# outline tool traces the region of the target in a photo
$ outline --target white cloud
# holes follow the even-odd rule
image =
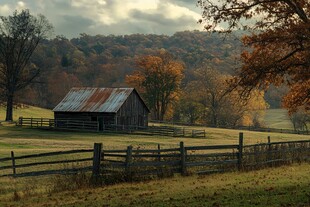
[[[76,37],[81,33],[85,33],[93,35],[100,34],[119,34],[148,33],[171,34],[180,30],[201,29],[204,27],[196,23],[200,16],[199,8],[196,8],[196,0],[25,0],[21,1],[13,0],[0,0],[5,2],[6,10],[11,10],[8,14],[12,14],[13,10],[18,8],[29,8],[30,12],[35,14],[40,13],[46,16],[47,18],[54,26],[56,34],[62,34],[68,37]],[[5,7],[0,5],[0,11]]]
[[[25,8],[26,4],[22,1],[18,1],[20,2],[17,2],[17,8],[21,9]]]
[[[10,14],[11,13],[11,9],[8,4],[3,4],[5,5],[0,5],[0,15],[5,16]]]

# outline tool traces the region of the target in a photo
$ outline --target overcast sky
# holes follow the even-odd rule
[[[84,33],[92,35],[101,34],[105,35],[112,34],[120,35],[123,34],[144,33],[149,34],[166,34],[171,35],[178,31],[191,30],[202,30],[203,26],[197,23],[201,15],[201,10],[196,5],[196,0],[0,0],[0,16],[12,15],[13,11],[26,8],[33,14],[44,14],[53,25],[55,35],[63,35],[69,38],[78,37],[80,33]]]

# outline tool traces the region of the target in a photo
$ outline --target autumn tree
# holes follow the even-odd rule
[[[308,126],[310,122],[310,112],[308,111],[306,111],[301,108],[299,108],[296,112],[289,114],[290,119],[293,125],[295,131],[301,130],[302,131],[307,131],[308,133]]]
[[[263,92],[256,91],[252,90],[250,99],[245,101],[239,99],[239,96],[236,90],[231,91],[227,81],[231,79],[233,76],[221,74],[216,70],[207,66],[202,66],[194,71],[195,79],[188,84],[186,92],[188,93],[191,98],[191,102],[197,104],[191,104],[190,108],[195,109],[194,112],[199,110],[201,114],[199,118],[206,124],[215,127],[223,127],[241,125],[254,125],[255,119],[263,116],[262,112],[266,109],[267,105],[265,101]],[[188,109],[181,113],[187,113]],[[181,104],[188,101],[183,100]]]
[[[48,21],[43,15],[39,15],[36,17],[30,14],[29,10],[23,10],[20,12],[15,11],[12,16],[5,17],[3,16],[0,17],[0,86],[3,92],[7,108],[6,111],[6,121],[12,121],[13,117],[13,103],[16,92],[24,88],[28,85],[39,75],[40,69],[33,64],[30,63],[30,58],[40,41],[45,38],[51,32],[52,28],[51,24]]]
[[[196,89],[199,95],[202,99],[202,103],[205,107],[208,112],[209,119],[211,126],[217,127],[219,124],[219,117],[221,112],[223,108],[223,104],[225,103],[225,99],[228,93],[226,93],[225,77],[220,75],[220,73],[214,69],[207,67],[202,67],[195,70],[196,81],[191,82],[192,86],[191,87]],[[197,89],[198,86],[198,91]]]
[[[186,87],[185,89],[184,87],[182,94],[181,94],[179,102],[174,106],[173,121],[179,122],[183,122],[191,124],[200,123],[204,123],[200,120],[204,118],[205,117],[203,117],[205,109],[204,105],[200,102],[197,96],[197,90],[192,90],[194,89],[190,87]]]
[[[169,107],[173,102],[177,100],[180,89],[180,85],[183,78],[183,72],[184,68],[183,64],[175,60],[172,55],[163,50],[160,50],[157,55],[152,55],[142,56],[137,59],[136,63],[137,69],[130,75],[126,75],[126,80],[127,84],[136,88],[142,95],[150,109],[152,114],[153,118],[157,120],[163,120]]]
[[[241,58],[243,65],[239,72],[239,77],[234,80],[234,85],[243,86],[242,95],[248,95],[253,88],[266,89],[272,84],[276,86],[285,85],[289,86],[289,90],[283,99],[284,106],[288,108],[291,112],[296,110],[300,106],[305,106],[306,111],[310,109],[310,75],[309,71],[310,65],[310,0],[249,0],[245,1],[231,0],[220,0],[216,1],[208,0],[199,0],[198,3],[203,10],[202,18],[201,22],[205,24],[205,28],[210,31],[221,30],[224,32],[230,32],[235,29],[243,29],[248,30],[249,34],[242,39],[244,45],[250,48],[241,54]]]

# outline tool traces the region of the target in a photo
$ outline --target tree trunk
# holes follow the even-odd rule
[[[9,94],[8,96],[7,94],[7,101],[6,105],[7,103],[6,112],[6,117],[5,121],[13,121],[13,99],[14,95],[13,94]]]

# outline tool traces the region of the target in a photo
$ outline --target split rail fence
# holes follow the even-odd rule
[[[29,118],[19,117],[19,120],[17,124],[20,126],[27,126],[33,128],[45,128],[52,129],[50,128],[65,129],[75,130],[84,131],[99,131],[99,123],[95,121],[83,121],[64,119],[59,119],[37,118]]]
[[[136,126],[112,125],[108,125],[102,126],[102,129],[100,129],[99,122],[95,121],[84,121],[65,119],[59,119],[37,118],[31,118],[19,117],[18,126],[27,126],[33,128],[57,129],[66,130],[89,131],[94,132],[120,133],[147,135],[172,136],[170,137],[193,137],[197,138],[201,137],[202,138],[206,137],[206,133],[205,130],[189,129],[191,128],[185,127],[159,126],[140,127]]]
[[[16,156],[12,151],[10,157],[0,158],[0,176],[12,176],[16,177],[45,175],[52,174],[60,174],[77,173],[82,171],[86,172],[91,171],[93,176],[110,175],[124,175],[131,177],[139,177],[148,175],[161,177],[178,173],[185,175],[194,173],[203,174],[236,170],[249,169],[255,169],[270,166],[282,165],[288,163],[310,161],[310,140],[283,142],[270,142],[270,137],[268,137],[268,143],[257,144],[253,145],[243,145],[243,133],[239,134],[239,143],[234,145],[187,146],[182,141],[178,147],[174,148],[165,149],[158,145],[156,149],[146,149],[134,148],[128,145],[127,149],[113,150],[103,149],[102,143],[95,143],[93,149],[76,150],[45,153],[30,155]],[[58,169],[50,169],[53,165]]]

